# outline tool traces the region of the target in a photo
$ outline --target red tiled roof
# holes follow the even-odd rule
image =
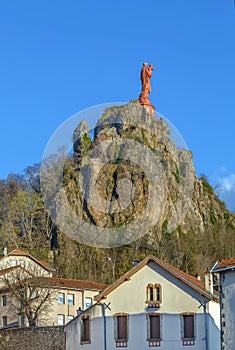
[[[107,296],[111,292],[115,289],[125,281],[130,279],[132,275],[133,275],[142,268],[150,262],[154,262],[168,272],[181,281],[195,290],[208,299],[218,301],[218,293],[215,292],[213,296],[205,289],[205,285],[195,277],[192,276],[176,268],[168,263],[161,260],[154,256],[148,256],[129,271],[105,289],[97,296],[95,298],[96,301],[99,301]]]
[[[230,269],[235,268],[235,257],[233,258],[222,259],[218,261],[216,266],[213,269],[213,271],[217,272],[215,271],[222,269]]]
[[[80,290],[81,289],[90,289],[98,291],[102,291],[109,285],[86,280],[78,280],[65,278],[49,277],[41,277],[39,278],[43,281],[42,283],[46,286],[50,286],[62,288],[76,289]]]
[[[23,251],[16,249],[13,250],[6,255],[10,256],[12,255],[23,256],[28,256],[29,254]]]
[[[49,270],[50,271],[55,269],[47,262],[42,260],[38,260],[38,263],[42,265],[45,269]]]
[[[24,256],[28,257],[40,265],[44,268],[49,271],[54,271],[54,268],[47,262],[42,260],[38,260],[28,253],[25,252],[17,249],[15,249],[8,253],[7,256]]]
[[[3,269],[0,270],[0,276],[4,276],[3,275],[8,273],[17,269],[21,269],[23,268],[19,265],[17,265],[15,266]]]
[[[170,263],[164,262],[164,264],[168,265],[169,268],[175,271],[183,277],[188,280],[192,282],[197,285],[198,285],[199,288],[205,289],[205,284],[197,278],[181,270],[180,270],[172,265],[168,264]]]

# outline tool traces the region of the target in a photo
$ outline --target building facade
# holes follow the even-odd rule
[[[155,257],[150,256],[131,269],[131,270],[105,289],[95,298],[96,304],[70,322],[65,326],[66,342],[66,350],[76,350],[80,349],[87,350],[112,350],[118,348],[127,348],[131,350],[143,350],[151,348],[160,348],[164,350],[186,349],[203,350],[219,350],[220,331],[219,296],[206,289],[204,284],[196,278],[181,271]]]
[[[56,270],[47,262],[42,260],[38,260],[28,253],[22,251],[17,249],[13,250],[7,254],[6,250],[3,249],[3,255],[1,259],[0,260],[0,270],[6,269],[11,267],[20,266],[26,269],[26,270],[30,270],[35,274],[36,271],[39,275],[45,276],[52,277],[53,273]]]
[[[101,292],[108,285],[84,280],[78,280],[63,278],[52,277],[52,272],[55,271],[47,262],[38,260],[26,253],[18,250],[14,250],[5,256],[0,260],[0,328],[6,328],[14,326],[28,326],[27,319],[21,315],[19,315],[13,305],[20,305],[7,284],[10,279],[11,285],[16,281],[16,288],[21,288],[25,281],[27,281],[30,298],[35,298],[36,302],[43,300],[45,290],[50,294],[49,301],[50,305],[46,308],[46,312],[39,314],[37,321],[37,326],[62,326],[69,322],[81,312],[93,305],[95,296]],[[22,284],[17,280],[23,280]]]
[[[235,350],[235,257],[230,259],[224,259],[217,262],[213,267],[211,271],[215,276],[218,276],[219,284],[220,295],[221,315],[221,350]]]

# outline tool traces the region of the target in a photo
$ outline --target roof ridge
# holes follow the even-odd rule
[[[115,289],[126,280],[128,279],[146,265],[152,261],[182,281],[198,292],[202,294],[209,299],[214,299],[214,296],[209,293],[205,288],[205,285],[195,277],[185,272],[180,270],[169,263],[162,260],[152,255],[146,256],[146,258],[136,265],[113,283],[101,292],[94,300],[99,301]]]

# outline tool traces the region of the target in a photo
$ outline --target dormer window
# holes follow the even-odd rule
[[[148,307],[156,308],[160,306],[160,304],[162,301],[162,289],[160,284],[148,284],[146,290],[146,302],[148,305]]]

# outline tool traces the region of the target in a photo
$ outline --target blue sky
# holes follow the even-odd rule
[[[164,115],[177,127],[193,154],[197,175],[206,174],[213,186],[219,183],[221,196],[231,209],[235,210],[235,164],[234,160],[235,140],[235,98],[234,94],[235,76],[235,12],[233,0],[151,0],[145,2],[138,0],[133,1],[87,0],[49,0],[2,0],[0,6],[0,105],[1,127],[0,150],[0,178],[4,178],[11,172],[21,172],[26,166],[40,161],[45,147],[54,130],[67,118],[85,108],[98,104],[115,101],[128,101],[138,98],[140,91],[139,71],[144,61],[157,66],[152,79],[151,101],[159,112]]]

